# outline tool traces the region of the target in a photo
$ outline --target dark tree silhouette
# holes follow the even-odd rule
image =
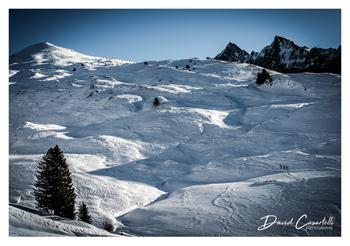
[[[114,227],[113,223],[109,220],[106,220],[104,224],[104,229],[109,232],[113,232],[114,231]]]
[[[158,97],[155,97],[153,103],[153,105],[157,107],[158,106],[160,105],[160,101],[159,101]]]
[[[92,223],[92,220],[87,207],[85,203],[83,202],[82,201],[79,207],[78,216],[79,220],[83,221],[90,224]]]
[[[64,217],[75,219],[75,200],[76,196],[73,185],[70,171],[66,160],[60,148],[56,145],[53,149],[51,147],[38,163],[38,169],[34,186],[34,196],[36,201],[36,205],[38,209]]]
[[[271,78],[269,73],[266,69],[262,69],[262,71],[261,72],[257,74],[256,84],[260,85],[265,83],[267,84],[271,84],[272,80],[272,78]]]

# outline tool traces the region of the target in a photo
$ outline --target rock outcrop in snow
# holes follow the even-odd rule
[[[249,53],[244,50],[243,50],[236,45],[236,44],[229,42],[225,49],[219,54],[214,59],[225,60],[223,61],[244,62],[250,59]]]

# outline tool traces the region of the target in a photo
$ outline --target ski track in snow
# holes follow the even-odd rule
[[[319,187],[330,199],[324,199],[324,204],[316,204],[318,197],[311,194],[309,202],[317,207],[315,215],[320,215],[324,207],[333,206],[336,216],[340,215],[340,204],[333,188],[340,176],[340,76],[329,74],[282,74],[272,72],[273,85],[255,86],[255,77],[261,68],[253,65],[194,59],[155,61],[149,61],[148,65],[112,59],[91,57],[49,44],[40,44],[10,59],[9,84],[10,90],[10,202],[33,209],[35,205],[32,190],[36,163],[47,150],[57,144],[63,149],[71,168],[74,180],[77,184],[78,200],[85,200],[92,208],[91,212],[96,226],[101,227],[106,218],[114,220],[118,232],[142,235],[256,235],[257,220],[274,209],[283,215],[283,205],[293,210],[294,203],[298,203],[301,209],[309,207],[298,198],[297,190],[304,194],[313,190],[321,178],[325,184]],[[13,235],[34,233],[24,230],[17,220],[9,221]],[[280,232],[272,230],[258,235],[285,235],[290,232],[304,236],[305,232],[293,231]],[[290,166],[291,175],[285,174],[278,168],[281,164]],[[157,107],[153,106],[154,97],[159,97],[161,104]],[[13,217],[18,210],[12,209]],[[189,63],[191,71],[185,69]]]

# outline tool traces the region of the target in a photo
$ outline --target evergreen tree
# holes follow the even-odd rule
[[[159,101],[158,97],[155,97],[153,103],[153,105],[157,107],[158,106],[160,105],[160,101]]]
[[[87,207],[84,202],[81,202],[80,206],[79,207],[78,216],[79,220],[83,221],[90,224],[92,223],[91,215],[90,217]]]
[[[36,201],[36,205],[38,209],[42,210],[61,216],[73,219],[75,218],[75,200],[76,196],[73,185],[70,171],[63,153],[57,145],[53,148],[50,148],[38,163],[38,171],[36,177],[36,181],[34,185],[34,196]]]
[[[257,74],[256,84],[260,85],[265,83],[267,84],[271,84],[272,82],[272,78],[271,78],[269,73],[266,69],[262,69],[262,71],[261,72]]]
[[[107,219],[104,223],[104,229],[109,232],[113,232],[114,230],[114,226],[112,221],[108,220]]]

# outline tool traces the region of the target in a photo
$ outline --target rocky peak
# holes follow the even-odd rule
[[[215,57],[215,59],[227,61],[240,62],[244,62],[249,58],[249,54],[244,50],[243,50],[235,44],[230,42],[229,42],[225,49],[219,54]]]
[[[271,44],[265,47],[259,52],[252,51],[250,55],[236,45],[230,42],[224,50],[214,58],[220,60],[242,62],[246,62],[254,64],[281,72],[303,72],[307,71],[312,72],[325,72],[340,73],[341,63],[341,49],[340,45],[337,49],[331,48],[327,49],[319,48],[314,48],[310,49],[305,46],[301,47],[297,45],[292,41],[286,38],[277,35]]]
[[[286,38],[276,35],[274,38],[273,42],[272,44],[274,45],[290,47],[298,47],[294,42]]]

